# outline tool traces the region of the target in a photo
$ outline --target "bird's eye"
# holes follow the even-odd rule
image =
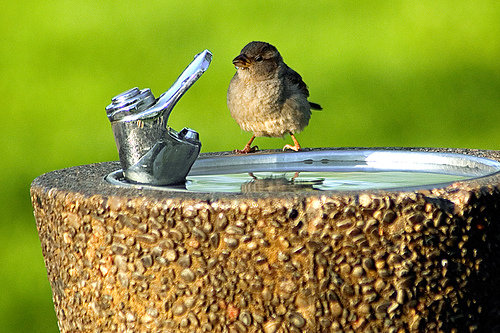
[[[263,60],[262,56],[256,56],[255,59],[255,61],[260,62]]]

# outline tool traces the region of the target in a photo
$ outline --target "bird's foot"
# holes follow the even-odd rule
[[[298,152],[300,149],[301,151],[301,149],[300,145],[296,145],[292,146],[292,145],[287,144],[283,147],[283,151],[286,151],[288,149]]]
[[[237,150],[239,149],[234,150],[234,153],[240,154],[244,154],[253,153],[259,150],[259,148],[260,147],[256,146],[251,147],[250,145],[246,145],[243,150]]]
[[[287,144],[283,147],[283,151],[286,151],[288,149],[298,152],[300,149],[301,151],[301,147],[299,143],[292,132],[290,132],[291,137],[294,143],[294,146]]]

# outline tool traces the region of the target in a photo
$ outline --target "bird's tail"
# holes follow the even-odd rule
[[[311,109],[316,110],[321,110],[324,109],[320,106],[322,105],[316,104],[318,103],[309,102],[310,106]]]

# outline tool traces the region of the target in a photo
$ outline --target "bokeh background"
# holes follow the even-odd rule
[[[246,43],[255,40],[267,41],[277,46],[287,63],[301,74],[310,88],[311,100],[322,104],[324,111],[314,112],[310,125],[297,137],[304,147],[339,146],[419,146],[500,149],[500,2],[496,0],[346,1],[201,1],[77,1],[61,0],[39,1],[22,0],[4,2],[0,15],[0,86],[3,99],[0,126],[0,152],[3,161],[0,165],[0,332],[57,332],[57,325],[29,198],[29,183],[40,174],[64,167],[118,159],[111,130],[104,109],[112,97],[134,86],[151,88],[156,97],[167,89],[197,52],[207,48],[215,54],[211,67],[181,100],[172,113],[169,124],[178,130],[187,125],[200,133],[204,152],[230,150],[243,147],[251,135],[241,131],[230,116],[225,103],[227,85],[234,72],[231,61]],[[255,141],[262,148],[280,148],[291,139],[260,138]]]

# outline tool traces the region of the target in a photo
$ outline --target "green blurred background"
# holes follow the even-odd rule
[[[304,147],[337,146],[419,146],[500,149],[500,2],[483,0],[365,1],[273,1],[257,0],[242,2],[216,1],[36,1],[22,0],[3,3],[1,13],[0,84],[4,102],[0,130],[2,164],[1,168],[0,275],[0,332],[56,332],[57,324],[29,199],[29,183],[40,174],[64,167],[118,159],[111,130],[104,109],[112,97],[134,86],[151,88],[156,97],[167,89],[196,53],[208,48],[214,55],[211,67],[177,105],[170,119],[171,126],[178,130],[187,125],[200,133],[204,152],[242,148],[251,134],[242,132],[230,116],[225,103],[227,85],[234,72],[231,61],[246,43],[253,40],[264,40],[276,45],[289,65],[300,73],[309,86],[312,101],[321,103],[325,110],[313,113],[310,125],[297,137]],[[291,139],[258,138],[255,142],[262,148],[280,148]]]

